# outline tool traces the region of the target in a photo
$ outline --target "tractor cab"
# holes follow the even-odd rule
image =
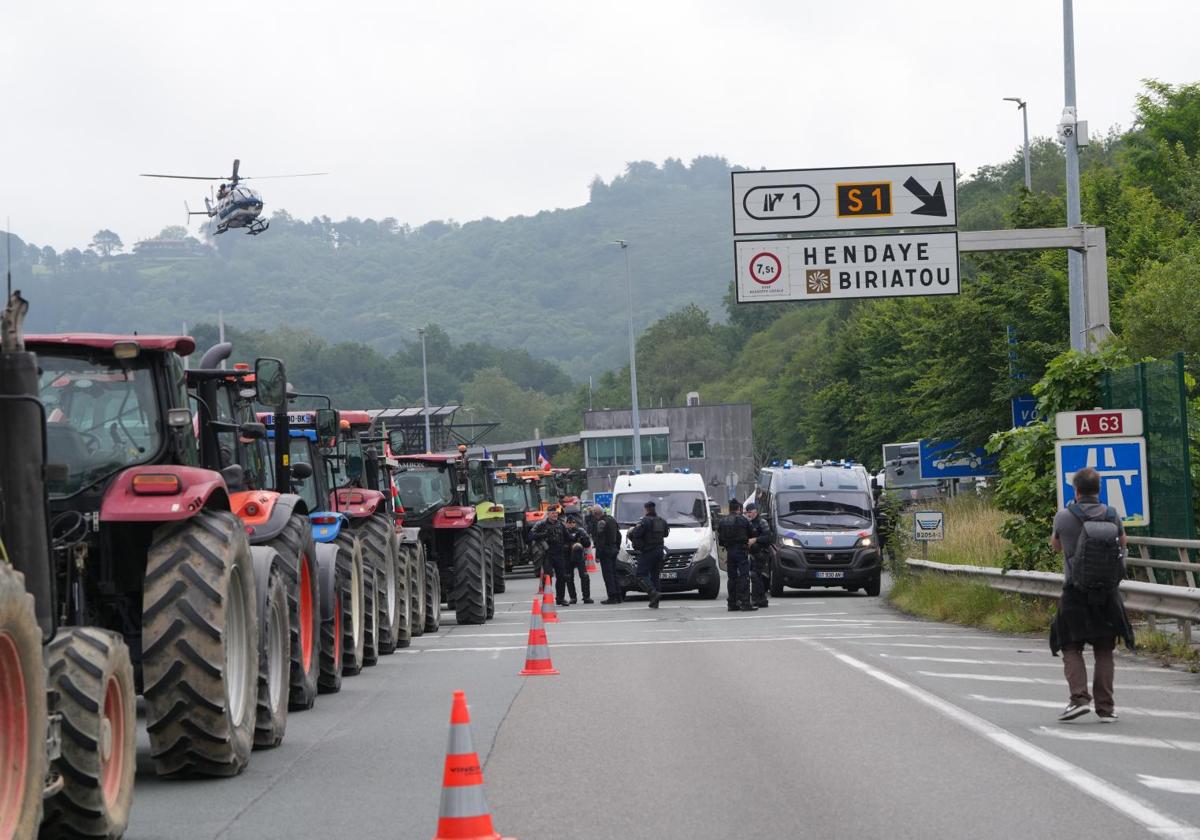
[[[338,413],[330,408],[310,411],[290,411],[286,413],[290,443],[288,454],[291,487],[307,506],[313,527],[313,537],[317,542],[328,543],[335,541],[341,529],[347,523],[355,501],[361,504],[363,499],[347,488],[334,492],[340,482],[337,449],[341,429]],[[267,437],[274,453],[279,444],[276,428],[275,413],[268,412],[257,415],[267,428]]]
[[[542,517],[537,481],[509,469],[495,472],[495,489],[496,501],[504,506],[505,514],[504,539],[505,559],[505,572],[511,572],[515,566],[532,563],[529,554],[529,532],[533,522]]]

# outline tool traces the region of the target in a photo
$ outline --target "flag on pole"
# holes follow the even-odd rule
[[[539,468],[544,471],[551,469],[551,464],[543,442],[541,443],[539,448],[538,459]]]

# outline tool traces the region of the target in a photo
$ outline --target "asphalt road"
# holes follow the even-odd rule
[[[248,769],[237,779],[181,782],[154,778],[143,733],[130,838],[433,838],[452,690],[466,690],[494,822],[505,838],[998,838],[1200,838],[1200,675],[1158,667],[1150,660],[1120,654],[1117,675],[1118,723],[1102,725],[1093,715],[1065,725],[1054,722],[1067,697],[1059,660],[1051,657],[1042,639],[1006,636],[907,618],[877,599],[835,591],[791,592],[756,614],[727,613],[723,602],[669,596],[655,613],[640,602],[560,608],[561,623],[547,628],[557,676],[521,677],[534,581],[522,577],[498,598],[496,619],[484,627],[445,627],[343,684],[340,695],[322,695],[315,709],[291,715],[286,740],[275,750],[255,753]]]

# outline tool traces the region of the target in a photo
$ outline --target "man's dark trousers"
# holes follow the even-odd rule
[[[765,551],[757,551],[750,555],[750,568],[749,572],[751,587],[751,600],[757,606],[764,606],[767,602],[767,595],[769,588],[770,565],[771,559],[769,552]]]
[[[644,591],[648,593],[655,593],[660,591],[660,578],[665,559],[665,550],[663,546],[641,549],[638,555],[636,571],[636,576]]]
[[[732,609],[749,602],[750,590],[750,558],[745,548],[740,546],[727,548],[728,600],[728,605]]]
[[[568,579],[570,579],[569,558],[566,551],[554,552],[552,548],[547,554],[544,562],[553,569],[553,577],[556,593],[556,601],[561,602],[566,600],[565,595]]]
[[[581,547],[573,548],[562,566],[562,571],[558,578],[557,595],[559,600],[563,600],[563,592],[564,584],[572,601],[578,600],[574,577],[577,570],[579,574],[582,594],[584,599],[591,599],[590,582],[590,577],[586,570],[585,550]]]
[[[611,549],[597,549],[597,555],[606,591],[607,600],[622,600],[622,593],[617,580],[616,567],[617,548]]]

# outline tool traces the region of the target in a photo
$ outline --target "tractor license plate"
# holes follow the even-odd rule
[[[843,578],[845,573],[842,571],[816,571],[816,578],[829,579],[839,579]]]
[[[678,572],[674,571],[665,571],[660,574],[660,579],[678,579]]]

